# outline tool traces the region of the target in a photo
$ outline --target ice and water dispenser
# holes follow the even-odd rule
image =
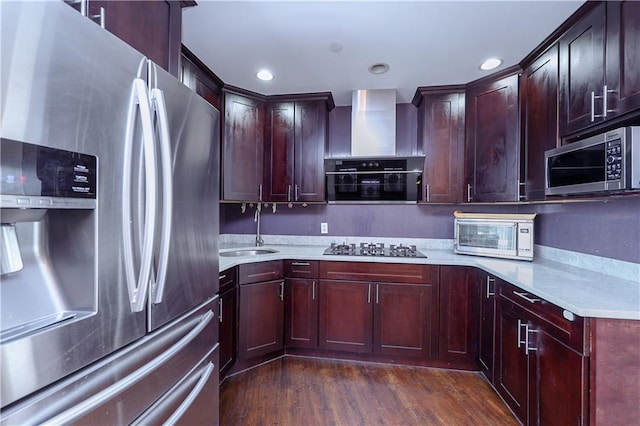
[[[0,216],[1,229],[0,254],[0,344],[64,321],[93,314],[97,309],[96,268],[97,225],[97,160],[95,156],[9,140],[4,138],[0,142]]]

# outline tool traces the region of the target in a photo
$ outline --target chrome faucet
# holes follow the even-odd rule
[[[260,202],[258,202],[256,208],[254,219],[257,225],[255,243],[256,247],[259,247],[264,245],[264,241],[261,236],[260,230],[260,226],[261,208],[262,207]]]

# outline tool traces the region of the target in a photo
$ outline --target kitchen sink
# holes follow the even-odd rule
[[[225,257],[231,257],[252,256],[270,254],[277,253],[279,250],[269,249],[239,249],[235,250],[220,252],[219,255]]]

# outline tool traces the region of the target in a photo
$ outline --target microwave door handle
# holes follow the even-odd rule
[[[129,112],[125,142],[123,189],[123,251],[125,263],[125,274],[132,312],[140,312],[144,309],[148,284],[151,272],[151,267],[156,208],[155,155],[154,139],[150,105],[146,84],[143,79],[136,78],[133,82],[132,95],[130,99]],[[143,140],[143,147],[145,167],[145,183],[146,187],[144,225],[142,244],[141,263],[137,281],[135,277],[133,246],[131,184],[133,145],[133,136],[137,111],[139,111]]]
[[[156,284],[152,291],[152,303],[157,304],[162,302],[165,286],[169,258],[170,240],[172,225],[173,193],[172,159],[171,154],[171,144],[167,110],[163,91],[157,88],[151,89],[151,97],[154,107],[157,111],[158,115],[158,122],[160,141],[160,147],[162,182],[162,195],[163,199],[162,214],[162,223],[160,241],[160,249]]]

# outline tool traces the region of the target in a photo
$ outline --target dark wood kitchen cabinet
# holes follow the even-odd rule
[[[319,303],[318,286],[318,261],[284,260],[284,267],[286,279],[285,284],[285,312],[284,343],[286,347],[307,348],[318,348],[318,307]]]
[[[584,331],[588,322],[547,302],[503,282],[498,288],[496,335],[496,355],[495,388],[523,424],[567,424],[580,425],[588,423],[587,401],[588,377],[588,353],[584,339],[589,333]]]
[[[559,123],[561,136],[566,136],[640,108],[640,53],[637,46],[640,42],[640,3],[633,1],[597,3],[592,10],[569,29],[560,39],[560,106]]]
[[[100,14],[100,8],[104,8],[105,16],[105,28],[112,33],[136,49],[176,77],[179,77],[179,67],[181,51],[181,38],[182,8],[186,6],[194,6],[195,2],[157,0],[149,1],[116,1],[90,0],[89,5],[89,14],[93,16]]]
[[[319,346],[324,349],[369,354],[426,358],[434,357],[437,345],[437,267],[426,265],[396,264],[350,262],[321,262],[320,269]]]
[[[554,44],[530,64],[526,68],[521,79],[520,99],[521,105],[521,123],[523,154],[522,162],[524,179],[524,198],[528,201],[545,199],[545,166],[544,154],[546,150],[559,146],[558,127],[558,45]]]
[[[418,107],[418,145],[422,147],[425,158],[423,175],[422,198],[423,202],[446,203],[462,202],[464,169],[465,99],[464,87],[457,87],[435,88],[424,87],[417,90],[412,103]]]
[[[265,113],[264,100],[257,95],[253,96],[234,92],[224,88],[224,120],[222,162],[222,199],[229,201],[261,201],[263,197],[264,131]]]
[[[309,99],[302,97],[288,101],[275,101],[273,96],[269,98],[266,108],[264,171],[265,192],[263,199],[267,201],[291,202],[298,201],[325,201],[324,159],[328,130],[328,111],[334,104],[330,93]]]
[[[239,292],[238,349],[238,356],[242,359],[248,359],[278,351],[283,349],[284,337],[284,285],[282,261],[270,261],[261,263],[245,264],[238,266]]]
[[[220,287],[219,294],[219,308],[220,362],[220,379],[224,378],[226,374],[233,365],[236,359],[237,341],[237,306],[238,296],[237,273],[237,268],[233,267],[220,273],[219,280]]]
[[[520,185],[519,180],[518,87],[518,75],[514,74],[494,80],[484,80],[471,84],[468,88],[466,96],[466,145],[465,149],[466,169],[466,202],[477,202],[518,201]]]
[[[464,366],[470,369],[476,368],[478,355],[478,309],[479,287],[477,281],[477,268],[454,266],[440,266],[439,289],[439,308],[440,312],[438,358],[443,361],[453,366]]]
[[[180,77],[182,83],[194,91],[221,112],[222,109],[222,88],[224,84],[214,73],[191,52],[184,46],[182,46],[182,55]]]
[[[477,280],[480,291],[479,298],[480,320],[478,342],[478,360],[480,365],[480,369],[490,383],[494,383],[494,365],[495,343],[495,312],[496,290],[500,280],[488,273],[482,270],[478,270],[477,275]]]

